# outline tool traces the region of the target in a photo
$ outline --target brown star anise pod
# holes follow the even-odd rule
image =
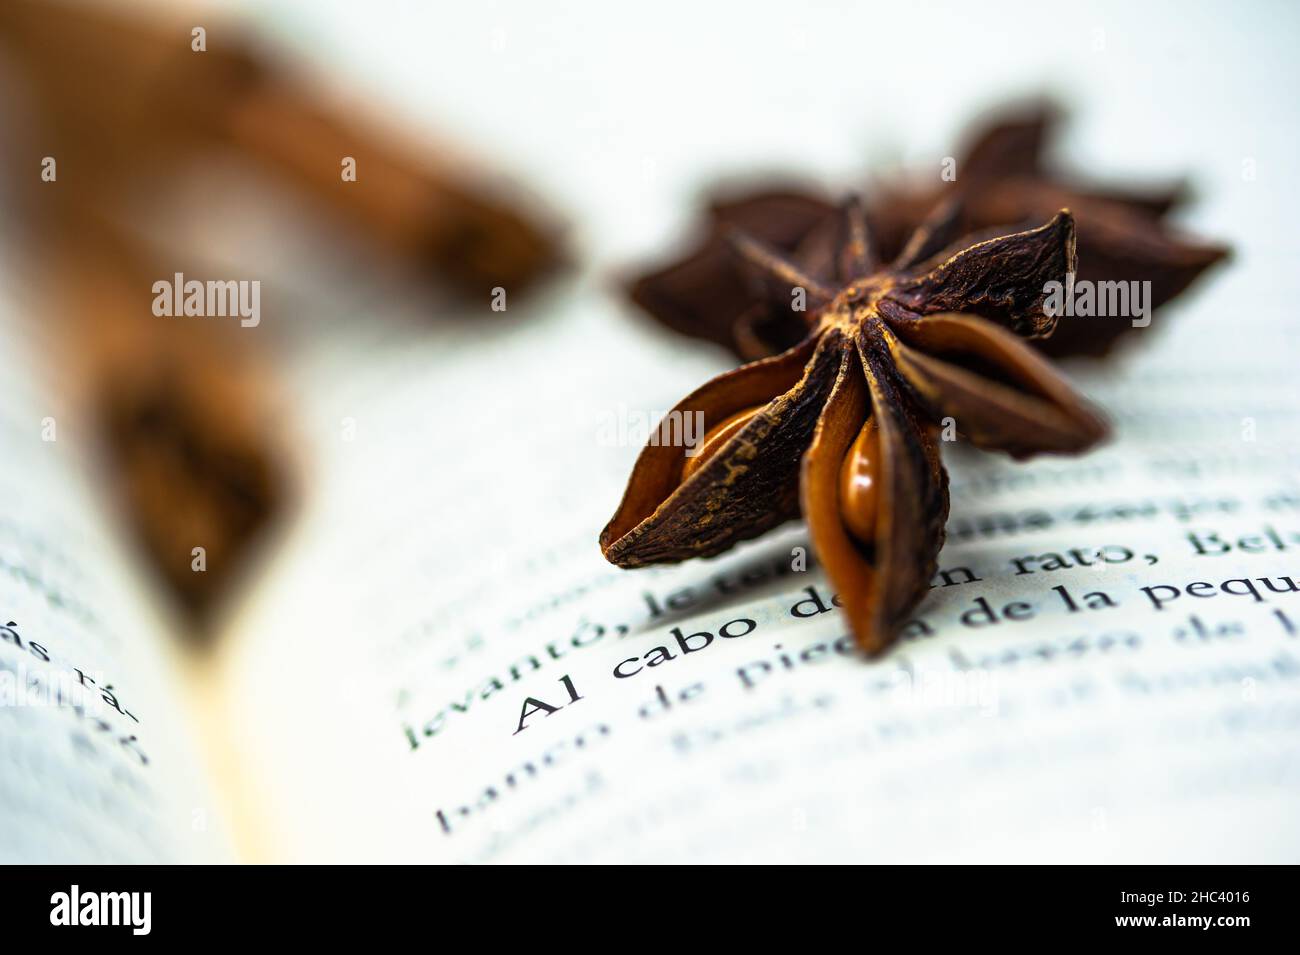
[[[1042,103],[1001,114],[976,133],[957,161],[955,182],[891,181],[875,185],[867,214],[884,260],[898,254],[914,229],[942,203],[960,198],[958,233],[967,234],[997,228],[1008,231],[1045,218],[1060,208],[1070,208],[1077,220],[1080,269],[1076,279],[1090,281],[1151,281],[1151,307],[1158,307],[1185,290],[1202,272],[1228,255],[1225,247],[1189,240],[1171,231],[1162,219],[1187,196],[1181,184],[1141,190],[1079,185],[1045,167],[1042,153],[1057,124],[1059,109]],[[835,206],[815,191],[795,186],[754,189],[709,203],[707,237],[688,256],[632,280],[631,297],[656,319],[677,331],[723,344],[747,360],[780,351],[799,339],[804,325],[785,303],[763,303],[733,266],[722,234],[739,226],[788,254],[834,227]],[[1135,328],[1128,317],[1092,317],[1061,321],[1052,337],[1037,340],[1035,346],[1054,356],[1106,354],[1119,337]]]
[[[792,259],[740,232],[727,240],[772,303],[806,299],[804,340],[782,354],[747,364],[714,379],[679,402],[640,454],[622,502],[599,538],[606,559],[624,568],[715,555],[803,513],[815,547],[860,645],[872,653],[884,648],[927,589],[943,539],[948,508],[947,479],[939,454],[939,428],[949,423],[976,445],[1024,457],[1043,452],[1080,452],[1104,437],[1105,424],[1021,337],[1049,334],[1055,320],[1044,311],[1045,283],[1061,280],[1076,264],[1074,220],[1066,210],[1031,230],[949,244],[958,219],[956,207],[948,204],[918,230],[891,264],[881,268],[862,205],[853,200],[838,210],[834,241],[813,243]],[[667,437],[679,422],[702,414],[704,440],[686,452]]]

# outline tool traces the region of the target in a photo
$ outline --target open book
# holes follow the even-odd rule
[[[1300,854],[1295,802],[1300,761],[1300,452],[1293,423],[1300,411],[1286,326],[1261,320],[1246,343],[1216,335],[1213,293],[1155,317],[1156,347],[1140,347],[1109,371],[1078,365],[1075,380],[1115,419],[1116,441],[1090,457],[1015,463],[951,448],[952,516],[933,589],[898,645],[872,661],[855,651],[799,523],[714,560],[630,573],[605,565],[595,544],[644,436],[639,417],[672,402],[724,363],[628,322],[602,292],[580,287],[534,309],[528,321],[435,326],[344,322],[302,346],[291,374],[313,480],[300,513],[266,562],[211,659],[182,655],[89,485],[74,436],[51,435],[57,390],[38,373],[22,328],[6,320],[0,422],[7,463],[0,477],[0,740],[0,859],[40,861],[406,860],[544,862],[698,860],[1294,861]]]

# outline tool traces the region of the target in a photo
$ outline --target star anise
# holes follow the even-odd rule
[[[836,214],[835,242],[817,244],[791,259],[744,233],[730,233],[728,241],[771,303],[805,299],[805,338],[791,349],[720,375],[679,402],[641,453],[620,506],[599,539],[606,559],[624,568],[715,555],[803,513],[811,539],[859,643],[871,653],[884,648],[927,589],[943,539],[948,508],[947,479],[939,454],[940,429],[949,423],[976,445],[1024,457],[1043,452],[1081,452],[1105,436],[1105,424],[1021,337],[1049,334],[1055,321],[1044,309],[1046,282],[1059,281],[1076,265],[1074,220],[1066,210],[1031,230],[949,245],[958,216],[954,205],[943,208],[916,232],[891,264],[881,268],[862,205],[851,200]],[[679,421],[702,414],[704,440],[688,451],[664,438]]]
[[[1044,218],[1060,208],[1070,208],[1077,218],[1080,267],[1078,281],[1151,281],[1151,307],[1158,307],[1185,290],[1197,277],[1228,254],[1225,247],[1189,240],[1173,232],[1162,220],[1188,195],[1181,183],[1141,190],[1081,185],[1045,167],[1042,154],[1056,127],[1060,111],[1047,104],[1037,104],[998,116],[976,134],[956,162],[954,182],[895,180],[874,185],[867,214],[884,260],[900,252],[912,230],[945,201],[961,198],[959,233],[966,234],[997,228],[1007,231]],[[682,333],[724,344],[745,359],[776,353],[799,339],[804,325],[785,303],[767,305],[755,296],[726,253],[723,232],[738,226],[789,254],[834,228],[835,206],[815,191],[796,185],[752,190],[712,201],[708,208],[709,227],[704,241],[687,256],[632,280],[631,297],[657,320]],[[1101,355],[1134,326],[1128,317],[1091,317],[1061,322],[1053,336],[1035,341],[1035,346],[1054,356]]]

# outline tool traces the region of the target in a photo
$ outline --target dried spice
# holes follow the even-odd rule
[[[561,237],[555,223],[531,205],[505,195],[467,160],[451,161],[454,150],[404,138],[393,128],[367,125],[358,109],[342,110],[260,42],[236,21],[205,22],[214,41],[198,56],[191,47],[191,23],[154,10],[147,16],[129,6],[24,0],[0,3],[0,58],[12,73],[11,84],[28,102],[20,115],[32,125],[6,131],[24,145],[23,162],[50,154],[77,173],[59,178],[59,188],[73,204],[125,213],[171,177],[191,173],[197,160],[229,152],[270,174],[273,188],[306,194],[390,254],[481,300],[496,286],[508,287],[511,296],[549,275],[562,260]],[[341,162],[352,158],[356,175],[345,181]]]
[[[249,436],[267,430],[247,383],[227,368],[218,369],[185,338],[172,336],[140,348],[135,355],[157,359],[128,377],[101,355],[104,368],[95,383],[104,399],[96,415],[121,501],[127,508],[137,538],[183,608],[203,623],[233,578],[239,574],[286,498],[284,467]],[[195,546],[201,546],[202,562],[197,564]]]
[[[1077,220],[1081,282],[1151,281],[1151,307],[1159,307],[1185,290],[1197,277],[1229,254],[1224,246],[1190,240],[1172,232],[1163,219],[1188,196],[1181,183],[1141,190],[1081,185],[1048,169],[1042,155],[1058,124],[1060,112],[1044,103],[1001,115],[975,135],[957,161],[955,182],[887,182],[873,187],[867,214],[884,260],[900,253],[911,232],[944,202],[961,198],[959,233],[998,229],[1008,231],[1045,218],[1060,208],[1070,208]],[[819,229],[829,228],[835,219],[835,205],[814,191],[786,185],[778,188],[757,188],[711,202],[707,211],[709,223],[705,240],[686,257],[635,278],[630,284],[630,296],[651,315],[678,332],[721,343],[746,360],[778,352],[800,339],[804,325],[782,302],[768,309],[744,282],[726,253],[722,233],[736,226],[754,234],[786,253],[792,253]],[[1096,317],[1061,321],[1052,337],[1037,340],[1034,345],[1052,356],[1103,355],[1134,326],[1128,316]]]
[[[803,513],[814,544],[860,646],[873,653],[885,648],[927,589],[943,539],[948,508],[947,479],[939,454],[939,429],[947,418],[975,445],[1025,457],[1041,452],[1081,452],[1105,436],[1105,424],[1022,338],[1049,334],[1056,320],[1044,311],[1045,285],[1075,268],[1075,222],[1066,210],[1027,232],[953,241],[961,210],[948,203],[918,230],[891,264],[881,268],[864,208],[853,200],[837,211],[833,233],[820,234],[792,258],[741,232],[727,238],[756,288],[773,304],[805,300],[805,338],[791,349],[722,374],[682,400],[664,422],[702,413],[706,436],[693,456],[657,436],[641,452],[621,504],[599,539],[605,558],[620,566],[633,567],[715,555]]]
[[[175,186],[200,184],[223,189],[247,170],[266,174],[263,188],[247,195],[285,197],[286,225],[304,197],[422,277],[430,272],[485,306],[500,286],[515,298],[562,263],[561,235],[547,214],[510,194],[450,149],[408,139],[389,125],[369,125],[372,110],[342,109],[336,99],[232,20],[203,19],[212,43],[200,56],[192,44],[192,22],[118,5],[45,0],[8,0],[0,6],[0,61],[6,81],[6,142],[15,169],[40,170],[7,179],[32,263],[42,274],[40,321],[59,326],[59,365],[76,396],[71,408],[94,426],[105,452],[106,477],[153,566],[202,630],[219,619],[218,607],[292,497],[290,441],[271,422],[279,418],[270,401],[275,375],[268,337],[230,334],[205,321],[162,319],[151,311],[153,283],[203,263],[206,241],[187,248],[181,220],[162,212]],[[239,176],[223,175],[234,159]]]
[[[154,278],[167,270],[158,253],[130,233],[80,210],[74,219],[60,220],[56,206],[46,218],[51,237],[39,247],[49,253],[36,263],[31,276],[47,294],[49,313],[60,318],[53,328],[69,415],[81,422],[106,467],[100,472],[144,555],[195,627],[195,637],[218,620],[221,600],[248,569],[275,520],[294,496],[290,444],[266,366],[251,337],[236,323],[158,321],[151,311]]]

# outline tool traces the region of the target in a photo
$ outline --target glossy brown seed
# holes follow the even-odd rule
[[[879,453],[876,420],[868,418],[848,452],[841,467],[840,482],[840,507],[844,522],[851,535],[859,542],[868,544],[873,540],[876,526],[876,509],[878,505]]]

